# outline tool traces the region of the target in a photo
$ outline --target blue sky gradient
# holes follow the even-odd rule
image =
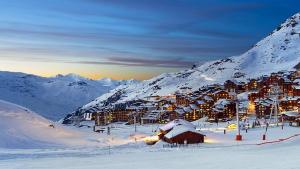
[[[253,0],[249,1],[241,0],[210,0],[206,1],[192,0],[64,0],[12,0],[6,1],[2,0],[0,4],[0,70],[18,71],[46,76],[52,76],[59,73],[63,74],[75,73],[92,78],[110,77],[114,79],[147,79],[163,72],[171,72],[190,67],[194,64],[240,54],[246,51],[259,40],[264,37],[290,16],[299,11],[300,2],[291,0]]]

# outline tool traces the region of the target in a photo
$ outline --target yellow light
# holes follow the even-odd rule
[[[144,138],[143,141],[147,144],[153,144],[157,142],[158,140],[159,142],[159,136],[157,135],[153,135],[155,136],[149,136]]]
[[[227,127],[227,129],[236,129],[237,128],[236,124],[229,124]]]

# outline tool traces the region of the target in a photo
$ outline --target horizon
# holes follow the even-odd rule
[[[289,1],[290,3],[278,1],[274,2],[262,1],[197,1],[177,1],[165,0],[158,4],[145,1],[94,1],[90,0],[86,1],[79,0],[71,1],[66,0],[62,1],[55,0],[42,2],[33,0],[19,1],[12,0],[8,2],[0,2],[0,6],[5,6],[0,17],[0,71],[20,72],[45,77],[50,77],[60,74],[66,75],[72,73],[92,79],[110,78],[116,80],[124,80],[129,79],[146,80],[163,73],[175,72],[189,68],[196,63],[200,64],[208,61],[226,58],[232,56],[239,55],[250,49],[253,45],[266,36],[289,17],[298,12],[297,6],[300,2]]]

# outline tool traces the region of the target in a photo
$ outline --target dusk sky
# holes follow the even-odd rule
[[[15,71],[35,74],[43,76],[52,76],[59,74],[75,73],[94,79],[108,77],[115,79],[147,79],[164,72],[173,72],[190,67],[194,64],[240,54],[251,48],[256,42],[267,35],[286,19],[300,10],[300,1],[292,0],[271,0],[241,0],[237,1],[211,0],[119,0],[0,0],[0,71]]]

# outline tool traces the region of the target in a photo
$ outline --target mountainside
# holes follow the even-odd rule
[[[46,78],[28,74],[9,72],[0,72],[0,99],[8,101],[22,106],[27,107],[45,117],[52,120],[57,120],[63,117],[68,113],[85,104],[91,101],[100,95],[122,84],[126,84],[132,81],[117,81],[105,78],[106,79],[94,80],[84,78],[74,74],[62,75],[57,75],[56,77]]]
[[[22,148],[36,148],[48,146],[74,145],[78,145],[82,144],[82,139],[80,139],[80,133],[71,129],[67,129],[52,122],[25,108],[11,103],[0,100],[0,148],[15,148],[13,149]]]
[[[268,36],[260,41],[251,49],[239,56],[235,56],[220,60],[209,62],[192,69],[186,70],[176,73],[167,73],[142,82],[128,85],[121,85],[109,93],[102,95],[94,101],[84,106],[83,109],[87,109],[99,106],[101,106],[109,101],[111,103],[115,103],[127,101],[153,95],[164,95],[173,94],[174,92],[188,89],[191,90],[196,90],[205,85],[217,83],[221,83],[227,80],[232,79],[243,81],[250,77],[256,77],[274,72],[277,72],[281,70],[292,70],[300,61],[300,13],[298,13],[288,19]]]

